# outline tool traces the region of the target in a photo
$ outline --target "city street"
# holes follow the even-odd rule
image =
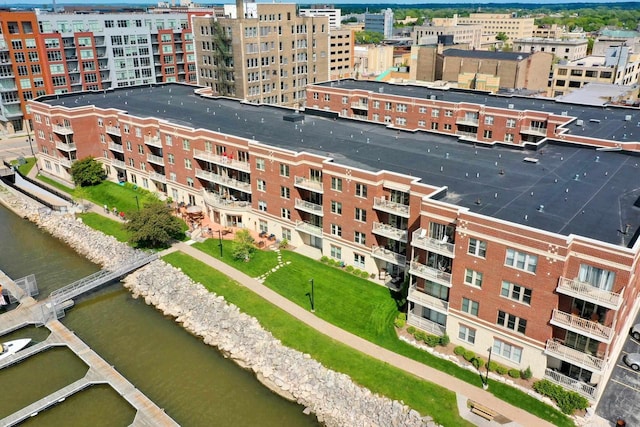
[[[606,386],[602,396],[596,409],[596,414],[613,423],[619,418],[625,420],[627,426],[635,426],[640,425],[640,372],[634,371],[623,362],[624,354],[640,352],[640,342],[636,340],[630,335],[628,335],[620,355],[615,365],[610,379]],[[640,315],[638,315],[634,324],[640,323]]]

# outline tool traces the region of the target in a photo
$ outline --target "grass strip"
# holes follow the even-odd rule
[[[179,268],[192,279],[202,284],[209,290],[223,296],[245,313],[258,319],[263,327],[268,330],[285,345],[308,354],[328,368],[347,374],[356,382],[372,391],[396,400],[401,400],[421,413],[433,417],[436,422],[445,426],[473,426],[458,415],[455,393],[442,387],[420,379],[395,367],[363,354],[324,335],[296,319],[276,306],[266,301],[223,274],[201,262],[185,254],[177,252],[166,256],[164,260]]]
[[[233,258],[233,241],[227,240],[222,240],[222,258],[220,255],[220,239],[214,236],[214,238],[205,240],[206,241],[196,243],[192,246],[215,258],[252,277],[258,277],[272,269],[277,265],[277,252],[269,250],[257,250],[253,253],[250,262]]]
[[[115,237],[118,241],[127,243],[129,240],[129,236],[122,226],[122,222],[107,218],[99,214],[91,212],[78,214],[76,216],[82,219],[83,222],[88,226],[105,234]]]

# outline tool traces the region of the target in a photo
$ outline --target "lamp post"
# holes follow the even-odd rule
[[[492,347],[489,347],[488,350],[489,354],[487,363],[486,368],[486,376],[485,380],[483,384],[483,389],[488,389],[488,385],[489,368],[491,360],[492,351]]]
[[[140,208],[138,196],[137,194],[135,195],[134,196],[136,200],[137,210],[140,211]]]
[[[223,258],[223,252],[222,235],[221,230],[218,230],[219,236],[219,243],[218,245],[220,249],[220,257]]]
[[[314,286],[314,280],[312,277],[309,281],[311,284],[311,292],[310,297],[311,307],[311,311],[312,313],[315,312],[315,305]]]

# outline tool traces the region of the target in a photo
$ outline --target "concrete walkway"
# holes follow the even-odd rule
[[[388,350],[341,329],[323,320],[263,285],[259,281],[196,249],[181,241],[160,255],[172,252],[181,251],[203,262],[235,280],[262,297],[313,328],[334,339],[363,353],[394,366],[421,378],[443,386],[450,390],[467,398],[474,400],[523,426],[553,426],[549,423],[521,409],[515,407],[497,398],[488,392],[423,364]],[[464,417],[468,414],[460,414]]]

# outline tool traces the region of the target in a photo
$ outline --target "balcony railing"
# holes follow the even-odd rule
[[[113,142],[109,142],[108,146],[111,151],[119,152],[120,153],[124,153],[124,149],[122,144],[117,144]]]
[[[452,258],[454,257],[455,245],[442,239],[436,239],[426,236],[426,230],[422,229],[418,229],[412,233],[412,246],[418,248],[438,253],[443,254]]]
[[[196,177],[215,183],[226,186],[232,188],[240,190],[246,193],[251,193],[251,184],[248,182],[241,181],[231,178],[200,169],[196,169]]]
[[[554,308],[550,323],[554,325],[598,340],[603,342],[610,343],[613,337],[614,333],[613,329],[600,323],[582,318],[578,316],[555,309]]]
[[[446,331],[445,327],[439,324],[424,318],[410,311],[408,314],[407,324],[418,328],[429,333],[436,335],[441,336],[445,335]]]
[[[249,162],[242,161],[234,159],[229,156],[224,156],[205,151],[194,149],[193,157],[197,159],[206,161],[212,163],[235,169],[236,170],[247,172],[251,172],[251,166]]]
[[[232,211],[251,211],[252,207],[251,202],[247,201],[241,201],[230,199],[225,198],[218,195],[219,194],[212,193],[203,189],[203,197],[206,203],[216,208],[221,209]]]
[[[351,107],[355,109],[368,110],[368,108],[369,108],[367,103],[357,102],[352,102],[351,105]]]
[[[392,251],[386,248],[377,246],[373,246],[371,252],[372,256],[378,259],[380,259],[402,267],[404,267],[406,260],[405,256]]]
[[[117,167],[123,169],[127,166],[126,165],[124,161],[116,159],[112,159],[111,162],[114,167]]]
[[[546,136],[547,134],[547,128],[545,127],[522,126],[520,129],[520,133],[541,136]]]
[[[76,150],[76,144],[74,143],[66,143],[58,141],[56,143],[56,148],[60,149],[60,150],[68,152]]]
[[[119,127],[113,126],[106,126],[106,132],[109,134],[121,137],[121,131]]]
[[[304,232],[315,236],[322,237],[323,233],[321,227],[314,225],[304,221],[296,221],[296,225],[295,226],[296,230]]]
[[[419,304],[424,307],[433,308],[439,311],[446,313],[448,312],[448,302],[432,296],[421,291],[414,285],[409,288],[408,300],[413,302]]]
[[[456,131],[456,135],[463,139],[467,139],[476,140],[477,138],[477,133],[461,131]]]
[[[307,201],[296,198],[295,201],[295,207],[300,210],[316,215],[323,216],[323,209],[322,205],[320,205]]]
[[[163,157],[151,154],[147,154],[147,161],[154,164],[162,166],[166,165],[165,164],[164,159]]]
[[[407,230],[402,230],[394,227],[388,224],[374,222],[372,232],[375,234],[405,243],[407,242],[408,232]]]
[[[300,177],[296,176],[295,178],[294,185],[299,188],[301,188],[319,193],[323,193],[323,183],[319,181],[308,179],[310,178]]]
[[[411,261],[409,273],[416,276],[442,284],[446,286],[451,287],[451,273],[435,268],[422,264],[416,261]]]
[[[549,380],[569,390],[575,391],[584,396],[592,400],[596,400],[598,391],[597,386],[593,386],[567,376],[561,373],[548,368],[546,368],[544,377]]]
[[[574,279],[569,279],[564,277],[560,277],[556,292],[590,302],[615,310],[619,310],[622,303],[624,290],[619,294],[614,292],[603,290],[593,286],[591,284]]]
[[[52,126],[53,131],[58,134],[65,135],[69,135],[73,134],[73,130],[71,126],[67,126],[59,125],[56,124]]]
[[[602,359],[564,345],[558,341],[551,339],[549,339],[546,344],[545,353],[552,356],[589,370],[591,371],[602,372],[606,367],[606,362]]]
[[[144,139],[145,144],[154,147],[158,148],[162,148],[162,146],[161,139],[157,136],[145,136]]]
[[[77,159],[59,158],[58,160],[63,167],[67,167],[68,168],[72,166],[72,165],[76,160]]]
[[[149,177],[151,179],[158,182],[165,183],[166,183],[166,176],[162,174],[155,172],[150,172]]]
[[[409,206],[388,200],[384,198],[376,197],[374,199],[374,209],[382,211],[406,218],[410,218],[410,211]]]
[[[456,124],[466,125],[471,126],[476,126],[476,128],[479,124],[479,120],[478,118],[466,117],[467,116],[463,117],[456,118]]]

